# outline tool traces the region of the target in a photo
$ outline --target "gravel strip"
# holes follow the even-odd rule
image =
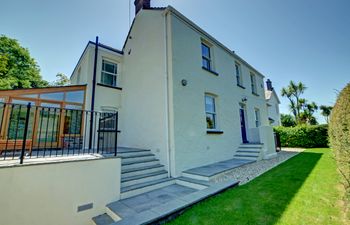
[[[240,186],[248,182],[264,173],[298,154],[305,149],[293,148],[286,148],[279,152],[278,152],[276,157],[271,159],[263,160],[253,163],[245,165],[227,172],[220,176],[213,179],[211,182],[217,183],[225,181],[234,179],[240,181]]]

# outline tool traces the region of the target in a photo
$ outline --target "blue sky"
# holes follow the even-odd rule
[[[308,88],[304,97],[319,104],[334,104],[336,96],[335,90],[341,90],[350,80],[350,1],[346,0],[263,0],[152,0],[152,6],[162,6],[171,5],[238,54],[273,81],[273,85],[279,94],[281,88],[291,80],[304,82]],[[134,14],[133,0],[101,0],[97,1],[89,0],[29,0],[1,0],[0,27],[0,33],[19,40],[22,45],[28,48],[40,66],[43,77],[48,80],[54,80],[57,73],[61,72],[70,75],[82,52],[87,42],[94,39],[97,34],[102,43],[121,49],[129,28],[129,3],[130,1],[131,20]],[[281,112],[288,113],[288,100],[282,99]]]

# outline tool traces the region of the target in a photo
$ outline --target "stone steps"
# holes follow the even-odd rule
[[[261,154],[261,150],[263,146],[263,144],[259,143],[248,143],[246,144],[241,144],[235,154],[233,158],[237,159],[248,160],[257,161],[262,158]]]

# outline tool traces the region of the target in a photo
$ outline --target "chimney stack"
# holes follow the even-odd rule
[[[266,83],[267,87],[267,90],[272,91],[273,90],[272,83],[270,79],[267,79]]]
[[[151,6],[151,0],[136,0],[134,1],[135,9],[135,14],[136,16],[138,12],[142,9],[149,9]]]

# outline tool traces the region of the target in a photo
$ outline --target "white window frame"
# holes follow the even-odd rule
[[[117,87],[118,81],[117,83],[118,71],[118,63],[116,63],[106,59],[102,59],[101,70],[101,78],[100,80],[101,84],[102,84],[113,87]],[[112,76],[115,76],[115,85],[108,84],[105,82],[104,81],[104,74]],[[111,64],[115,66],[115,71],[116,69],[115,73],[113,73],[106,71],[102,68],[104,68],[103,66],[105,62],[109,64]]]
[[[202,67],[210,71],[214,70],[213,69],[212,58],[212,49],[211,51],[212,46],[209,44],[203,41],[201,43],[201,47],[202,63]],[[208,57],[204,55],[202,50],[203,46],[203,45],[208,48],[209,56],[210,57]],[[209,68],[205,67],[203,64],[203,60],[205,60],[209,62]]]
[[[216,108],[217,102],[217,97],[213,95],[209,94],[205,94],[205,100],[204,98],[205,108],[205,114],[206,118],[207,130],[217,130],[218,126],[217,115],[217,106]],[[214,111],[207,111],[206,106],[206,102],[207,98],[211,98],[213,101],[213,107]],[[208,127],[207,116],[209,114],[213,116],[213,126],[212,128]]]
[[[258,95],[257,90],[256,76],[255,74],[251,72],[250,75],[251,85],[252,93]]]
[[[243,83],[242,74],[241,65],[237,62],[235,62],[235,69],[236,79],[237,85],[243,87]]]
[[[257,108],[254,109],[255,121],[255,125],[256,127],[260,127],[261,125],[261,119],[260,110]]]

